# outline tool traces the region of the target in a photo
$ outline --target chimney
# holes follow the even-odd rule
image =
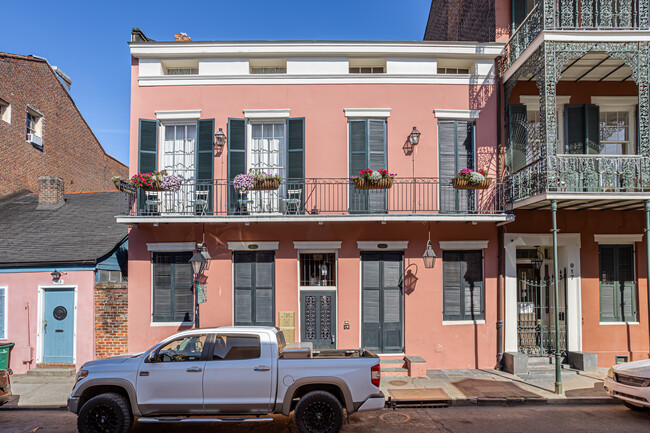
[[[175,41],[182,41],[180,42],[192,41],[191,37],[185,33],[181,32],[182,33],[175,34]]]
[[[55,209],[64,205],[64,181],[60,177],[52,176],[45,176],[43,177],[39,177],[38,186],[38,204],[37,209]]]

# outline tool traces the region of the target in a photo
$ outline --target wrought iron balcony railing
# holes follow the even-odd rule
[[[184,182],[179,190],[154,192],[137,189],[127,184],[122,184],[119,203],[119,216],[179,216],[183,217],[218,216],[272,216],[363,215],[379,215],[383,214],[402,215],[494,215],[510,213],[512,208],[506,201],[506,183],[493,181],[486,190],[456,190],[452,185],[452,179],[430,178],[396,178],[390,189],[357,190],[350,179],[334,179],[284,179],[278,190],[238,192],[234,188],[232,181],[222,180]]]
[[[649,30],[649,8],[647,0],[539,0],[520,26],[514,30],[506,46],[502,67],[504,72],[512,65],[531,44],[543,30]]]
[[[511,200],[516,202],[536,195],[549,192],[586,193],[650,193],[650,157],[626,155],[615,156],[605,155],[558,155],[536,161],[513,174],[509,180],[512,184],[511,193]]]

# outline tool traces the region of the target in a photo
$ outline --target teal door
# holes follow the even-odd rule
[[[336,349],[336,290],[322,291],[303,290],[301,293],[301,342],[313,342],[313,349]]]
[[[43,362],[48,363],[73,363],[74,337],[74,289],[45,289],[44,294],[43,327],[44,345],[43,358]]]

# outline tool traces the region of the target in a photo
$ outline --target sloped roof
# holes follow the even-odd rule
[[[118,191],[110,192],[75,193],[65,194],[65,204],[57,209],[37,210],[38,198],[36,194],[25,195],[0,203],[0,267],[69,264],[95,263],[97,259],[112,251],[115,246],[127,236],[127,227],[116,223],[115,217],[118,200]]]

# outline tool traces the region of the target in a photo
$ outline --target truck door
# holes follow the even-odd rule
[[[235,334],[221,333],[216,336],[211,355],[206,362],[203,384],[204,404],[207,413],[257,413],[264,414],[270,411],[274,376],[273,371],[276,364],[275,357],[268,342],[262,343],[259,335],[249,334]]]
[[[144,415],[171,414],[200,414],[204,412],[202,383],[206,361],[203,357],[203,352],[206,347],[207,334],[196,334],[180,337],[165,344],[157,350],[154,358],[151,362],[145,361],[141,363],[138,373],[136,389],[137,399],[140,410]]]

